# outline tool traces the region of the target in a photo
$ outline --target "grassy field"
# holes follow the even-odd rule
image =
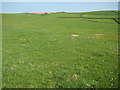
[[[81,17],[105,18],[109,17],[110,18],[117,18],[117,12],[113,11],[98,11],[100,12],[76,13],[77,14],[71,13],[54,13],[42,15],[32,14],[3,14],[3,22],[2,26],[3,30],[2,29],[3,45],[3,79],[2,83],[3,83],[2,87],[5,88],[118,88],[118,72],[119,74],[118,67],[118,23],[111,19],[97,19],[75,18],[57,18],[60,17]],[[80,35],[73,38],[73,34]]]

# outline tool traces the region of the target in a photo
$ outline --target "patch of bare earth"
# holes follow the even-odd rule
[[[78,37],[80,35],[76,34],[73,34],[70,36],[74,37]]]
[[[49,14],[46,12],[37,12],[35,13],[31,13],[34,14]]]

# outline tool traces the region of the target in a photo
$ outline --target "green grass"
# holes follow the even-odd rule
[[[3,14],[3,34],[3,62],[3,88],[94,88],[118,88],[118,24],[111,19],[94,19],[72,18],[56,18],[61,16],[76,17],[82,15],[80,14],[53,13],[55,14],[40,15],[30,14]],[[96,36],[97,33],[104,33],[107,35]],[[72,37],[71,34],[77,34],[81,36],[76,37]],[[92,12],[96,14],[101,12]],[[112,13],[110,10],[108,13]],[[103,14],[108,12],[102,13]],[[84,14],[87,15],[87,13]]]
[[[84,17],[93,18],[118,18],[118,14],[117,11],[95,11],[97,12],[93,12],[85,13]]]

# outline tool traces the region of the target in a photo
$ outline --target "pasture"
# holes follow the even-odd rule
[[[96,12],[74,13],[61,13],[39,14],[30,14],[26,13],[16,14],[2,14],[2,40],[3,48],[2,46],[3,58],[2,62],[3,76],[2,87],[5,88],[118,88],[118,72],[119,74],[118,65],[118,23],[111,19],[87,19],[90,18],[118,18],[118,11],[98,11]],[[58,18],[60,17],[82,17],[80,18]]]

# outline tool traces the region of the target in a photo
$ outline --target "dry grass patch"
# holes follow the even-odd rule
[[[97,36],[106,35],[108,34],[104,34],[98,33],[100,34],[94,34]]]
[[[73,34],[70,36],[74,37],[78,37],[80,35],[76,34]]]

